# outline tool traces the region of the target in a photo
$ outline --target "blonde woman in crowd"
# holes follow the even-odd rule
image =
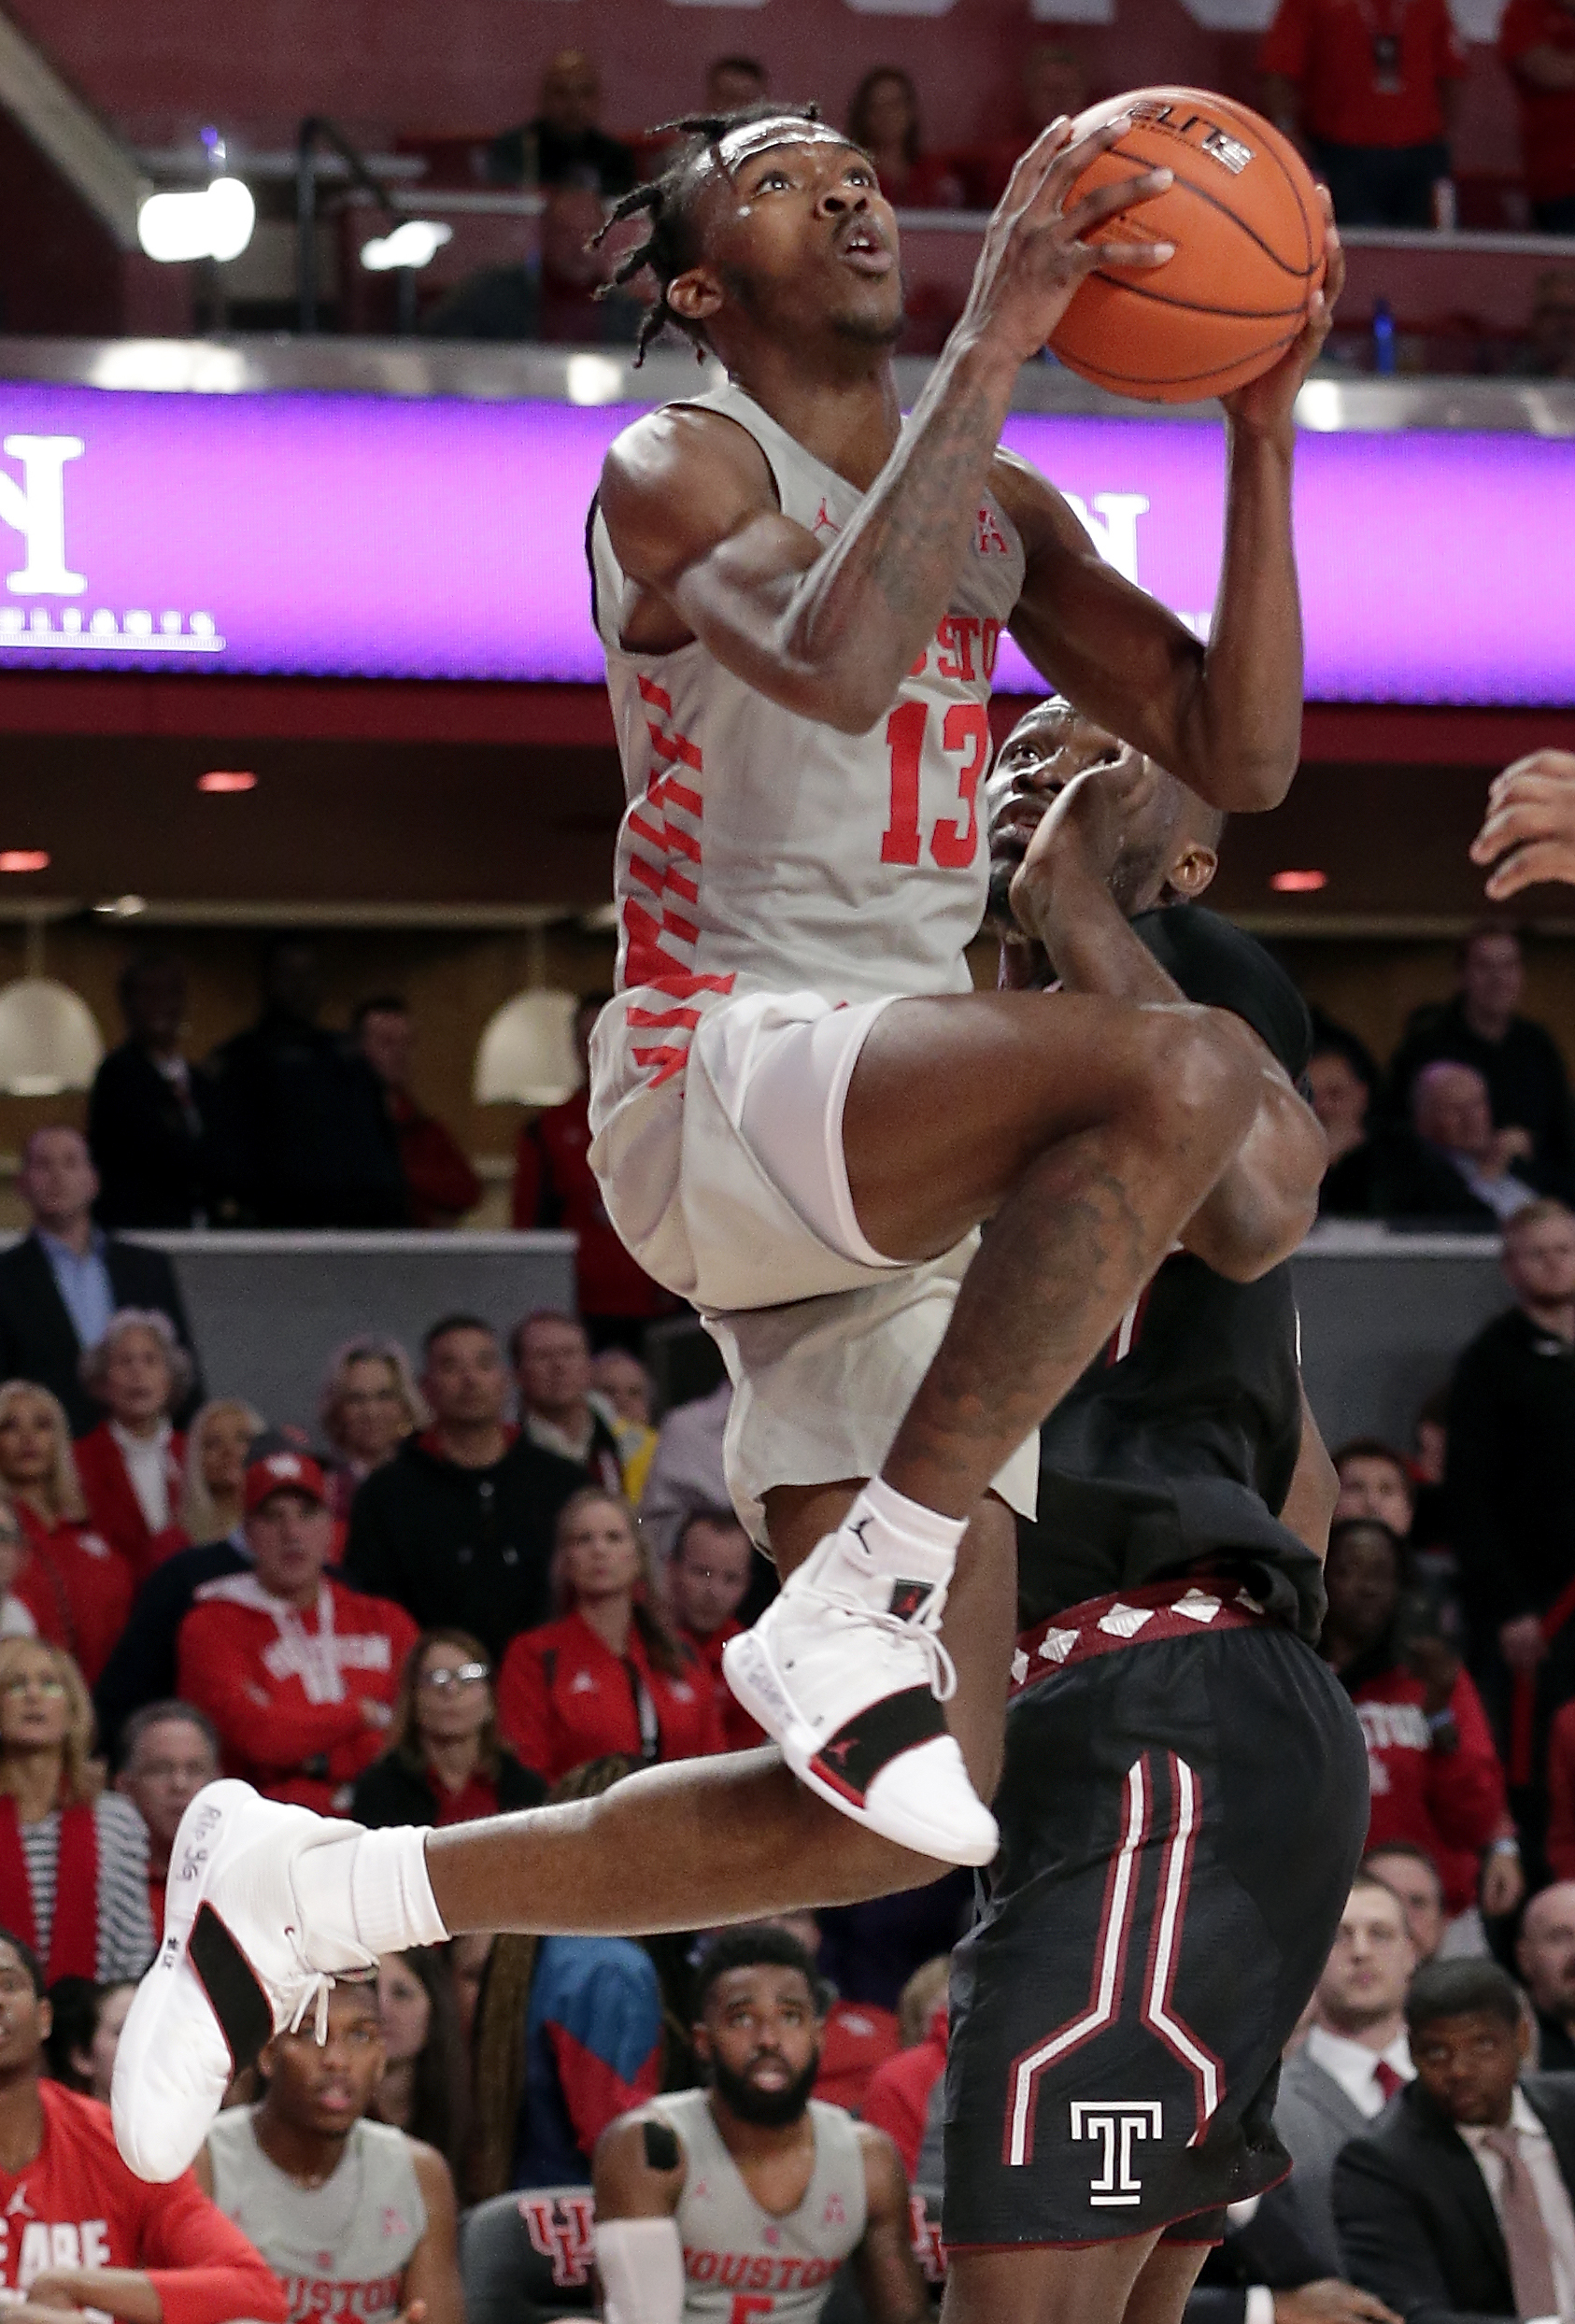
[[[725,1748],[711,1681],[670,1623],[632,1511],[622,1498],[592,1486],[574,1494],[559,1513],[550,1580],[560,1619],[517,1636],[507,1649],[498,1680],[499,1719],[504,1736],[525,1764],[550,1784],[589,1760],[619,1753],[635,1764],[707,1755]]]
[[[0,1384],[0,1484],[21,1521],[28,1552],[10,1587],[31,1612],[39,1636],[68,1650],[91,1684],[95,1681],[125,1623],[135,1584],[130,1564],[90,1525],[64,1409],[52,1394],[32,1382],[15,1380]]]
[[[197,1410],[188,1433],[184,1479],[178,1516],[178,1536],[172,1547],[204,1546],[223,1539],[236,1531],[242,1523],[244,1478],[248,1448],[267,1425],[261,1414],[242,1399],[228,1397],[211,1400]]]
[[[192,1358],[177,1339],[169,1318],[158,1311],[127,1308],[113,1315],[101,1339],[82,1353],[78,1371],[83,1385],[106,1410],[106,1418],[76,1444],[76,1461],[91,1520],[96,1531],[128,1560],[138,1580],[181,1543],[176,1531],[187,1442],[171,1417],[186,1400],[195,1373]]]
[[[320,1395],[319,1418],[322,1432],[335,1457],[332,1478],[334,1515],[341,1526],[348,1523],[350,1501],[362,1481],[390,1459],[404,1438],[431,1425],[432,1415],[417,1385],[405,1349],[395,1339],[368,1336],[347,1342],[333,1356]]]
[[[0,1639],[0,1924],[30,1945],[44,1966],[47,1984],[63,1976],[85,1977],[103,1984],[139,1977],[153,1952],[154,1941],[149,1906],[147,1834],[131,1802],[104,1788],[103,1768],[92,1759],[93,1713],[81,1673],[67,1652],[43,1639]]]

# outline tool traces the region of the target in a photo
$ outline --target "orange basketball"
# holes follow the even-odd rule
[[[1083,135],[1125,111],[1133,114],[1132,130],[1088,165],[1064,201],[1067,209],[1085,192],[1150,168],[1169,166],[1175,180],[1165,192],[1105,221],[1097,231],[1104,238],[1171,242],[1176,254],[1160,269],[1101,268],[1085,279],[1049,341],[1054,353],[1072,371],[1115,393],[1155,402],[1188,402],[1227,393],[1268,370],[1298,336],[1326,267],[1324,217],[1311,173],[1288,139],[1246,106],[1198,90],[1158,86],[1111,100],[1079,115],[1073,134]]]

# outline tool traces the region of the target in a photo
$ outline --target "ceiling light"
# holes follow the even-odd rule
[[[141,248],[149,257],[163,263],[212,259],[223,263],[239,256],[250,244],[255,223],[255,203],[249,189],[238,178],[221,175],[199,191],[159,193],[147,198],[138,211],[137,229]]]
[[[37,849],[13,849],[0,850],[0,873],[35,873],[49,869],[51,859],[48,851]]]
[[[453,229],[446,223],[416,219],[404,221],[384,237],[371,239],[361,248],[361,264],[369,271],[388,271],[398,268],[421,268],[429,264],[437,250],[451,239]]]
[[[1299,894],[1317,892],[1327,885],[1327,873],[1318,869],[1284,869],[1272,873],[1270,880],[1271,889],[1283,893]]]
[[[116,898],[104,900],[93,906],[94,914],[115,919],[126,919],[139,915],[147,910],[147,900],[139,895],[129,893]]]
[[[212,770],[199,776],[196,786],[200,792],[210,794],[232,794],[250,791],[256,787],[258,779],[255,773],[249,771]]]
[[[580,998],[568,991],[537,988],[519,993],[491,1017],[481,1037],[474,1070],[473,1095],[476,1104],[510,1102],[537,1106],[560,1104],[579,1084],[581,1074],[573,1037],[574,1022]]]

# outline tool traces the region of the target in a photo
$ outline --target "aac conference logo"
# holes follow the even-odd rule
[[[21,537],[25,548],[22,565],[3,574],[8,595],[32,600],[78,598],[88,592],[87,575],[71,569],[67,558],[66,510],[68,464],[85,455],[86,441],[76,435],[16,434],[0,438],[0,450],[21,470],[20,476],[0,466],[0,522]],[[52,608],[35,601],[29,608],[0,602],[0,657],[15,649],[52,653],[120,651],[207,656],[224,651],[225,644],[210,613],[130,609],[122,613],[96,607],[86,617],[78,605]]]

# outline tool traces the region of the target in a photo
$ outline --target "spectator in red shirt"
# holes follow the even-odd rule
[[[0,1932],[0,2299],[28,2301],[23,2316],[99,2313],[135,2324],[225,2324],[236,2317],[283,2324],[289,2309],[281,2286],[245,2236],[203,2194],[190,2170],[167,2185],[146,2185],[119,2159],[107,2106],[41,2078],[43,2046],[51,2019],[37,1962],[15,1937]]]
[[[907,1981],[899,2003],[899,2020],[904,2046],[873,2071],[860,2110],[860,2119],[887,2132],[897,2146],[911,2185],[939,2188],[943,2182],[940,2105],[947,2051],[949,1957],[943,1954],[921,1965]],[[910,2030],[913,2018],[918,2018],[918,2027]]]
[[[1509,0],[1499,29],[1497,51],[1513,82],[1519,107],[1524,168],[1536,227],[1548,234],[1575,234],[1575,0]]]
[[[721,1656],[726,1643],[743,1629],[735,1615],[749,1588],[754,1552],[746,1533],[731,1509],[698,1509],[685,1519],[671,1559],[668,1590],[680,1632],[711,1682],[726,1749],[746,1750],[763,1743],[767,1738],[732,1695],[722,1674]]]
[[[349,1810],[355,1821],[374,1828],[400,1824],[446,1825],[537,1806],[545,1795],[546,1784],[500,1743],[490,1664],[481,1644],[462,1630],[444,1629],[425,1633],[405,1659],[386,1751],[357,1780]]]
[[[482,1185],[470,1161],[447,1127],[419,1106],[409,1088],[415,1032],[406,1002],[398,995],[381,995],[361,1001],[352,1015],[351,1034],[382,1089],[389,1118],[392,1125],[407,1194],[410,1226],[424,1229],[451,1227],[481,1200]]]
[[[1023,58],[1015,131],[959,157],[969,205],[981,210],[992,210],[1000,200],[1016,161],[1042,133],[1062,116],[1075,117],[1087,103],[1087,78],[1076,51],[1060,40],[1034,41]]]
[[[331,1813],[348,1803],[350,1785],[384,1748],[404,1661],[418,1634],[409,1615],[389,1601],[363,1595],[324,1574],[333,1532],[327,1483],[316,1460],[289,1447],[257,1452],[246,1470],[246,1536],[253,1570],[205,1583],[181,1624],[177,1643],[177,1693],[206,1711],[220,1734],[226,1774],[245,1777],[268,1796]]]
[[[91,1522],[97,1532],[130,1562],[137,1580],[184,1541],[178,1538],[178,1514],[183,1481],[185,1438],[172,1426],[171,1413],[183,1405],[191,1388],[194,1367],[167,1317],[156,1310],[124,1309],[113,1316],[102,1339],[83,1353],[79,1368],[83,1386],[107,1409],[107,1418],[76,1443],[75,1455]]]
[[[646,1555],[627,1504],[602,1490],[590,1487],[570,1497],[560,1513],[550,1580],[560,1618],[516,1637],[504,1656],[498,1689],[500,1724],[520,1759],[550,1784],[588,1761],[619,1753],[636,1764],[705,1755],[724,1748],[708,1678],[660,1612]]]
[[[1469,67],[1445,0],[1283,0],[1258,53],[1267,109],[1282,130],[1304,142],[1331,193],[1341,225],[1425,229],[1434,224],[1434,186],[1451,174],[1447,138],[1458,84]]]
[[[574,1019],[574,1040],[582,1072],[582,1086],[560,1105],[545,1110],[520,1129],[512,1200],[512,1225],[517,1228],[563,1228],[577,1235],[575,1305],[598,1348],[614,1342],[638,1348],[645,1327],[654,1318],[674,1312],[679,1303],[642,1270],[621,1242],[608,1216],[589,1164],[588,1056],[592,1027],[610,996],[596,993],[583,998]]]
[[[143,1706],[127,1720],[120,1736],[121,1767],[114,1788],[135,1807],[148,1833],[148,1883],[154,1942],[162,1938],[170,1853],[180,1819],[197,1793],[220,1773],[220,1739],[209,1719],[192,1705],[167,1700]]]
[[[0,1483],[10,1497],[26,1537],[27,1557],[8,1587],[32,1616],[37,1634],[70,1652],[91,1685],[97,1679],[126,1622],[135,1588],[132,1566],[89,1524],[64,1406],[50,1392],[27,1381],[11,1381],[0,1385]]]
[[[1440,1866],[1449,1913],[1458,1916],[1476,1904],[1483,1854],[1506,1822],[1506,1794],[1502,1771],[1477,1691],[1453,1649],[1427,1623],[1425,1609],[1401,1604],[1405,1579],[1401,1548],[1388,1528],[1370,1520],[1347,1520],[1331,1530],[1325,1575],[1329,1606],[1319,1648],[1351,1694],[1368,1743],[1372,1797],[1369,1851],[1395,1840],[1412,1841]]]
[[[883,193],[894,206],[952,208],[961,205],[964,188],[948,156],[924,150],[916,87],[908,72],[899,65],[885,64],[865,73],[853,94],[847,119],[847,136],[869,154],[877,170]]]

